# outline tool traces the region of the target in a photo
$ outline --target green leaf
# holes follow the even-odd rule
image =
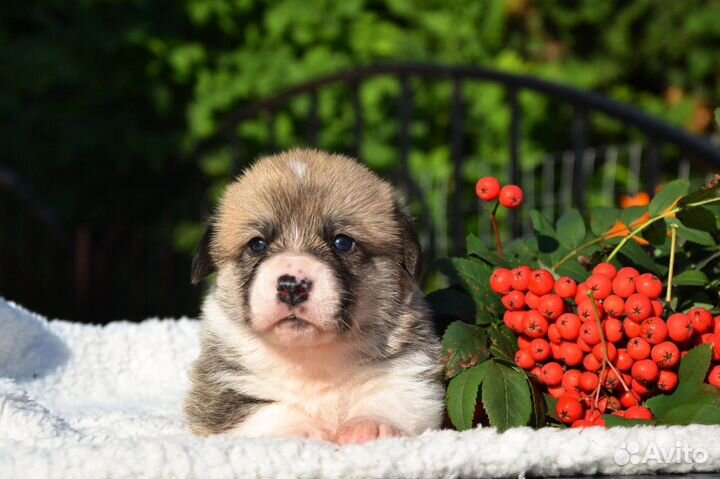
[[[533,408],[532,417],[532,426],[535,428],[541,428],[545,426],[547,421],[547,405],[543,395],[541,386],[537,382],[533,381],[528,377],[526,377],[530,389]]]
[[[716,108],[714,114],[715,119],[716,123],[720,126],[720,108]]]
[[[513,360],[518,349],[516,337],[510,329],[503,323],[499,323],[497,327],[490,328],[489,333],[491,341],[490,349],[493,355],[493,356]]]
[[[447,378],[455,376],[463,370],[471,367],[485,360],[489,355],[487,340],[487,335],[484,329],[478,326],[465,323],[461,321],[456,321],[449,325],[443,336],[442,343],[444,352],[446,359],[445,373]]]
[[[537,210],[531,210],[529,214],[533,227],[536,233],[547,235],[553,237],[555,236],[555,230],[551,222],[541,213]]]
[[[548,393],[543,393],[545,405],[546,413],[549,416],[559,422],[561,422],[556,412],[557,408],[558,399],[555,398]]]
[[[525,374],[516,370],[501,365],[491,361],[489,364],[486,377],[482,387],[482,401],[490,422],[491,426],[495,427],[501,432],[513,427],[517,427],[527,425],[530,419],[532,411],[532,403],[530,393]]]
[[[599,207],[592,210],[590,224],[591,230],[595,235],[599,236],[611,229],[619,218],[620,216],[620,212],[617,208]]]
[[[662,417],[658,424],[667,425],[677,425],[700,424],[712,425],[713,424],[720,424],[720,400],[716,404],[704,405],[700,405],[696,403],[690,403],[684,404],[669,411]]]
[[[717,231],[717,222],[715,214],[706,208],[700,206],[698,207],[692,207],[681,210],[676,214],[676,218],[685,226],[692,229],[703,231],[710,233]]]
[[[625,225],[629,227],[644,215],[647,211],[647,206],[634,206],[623,209],[621,213],[621,220]]]
[[[471,295],[475,301],[477,317],[482,320],[487,320],[488,322],[499,321],[500,316],[503,309],[499,296],[490,289],[489,281],[492,271],[492,267],[483,261],[475,258],[451,258],[450,260],[458,274],[465,288]]]
[[[604,414],[603,417],[605,423],[608,428],[615,427],[631,427],[641,425],[651,426],[655,424],[656,421],[650,420],[627,419],[611,414]]]
[[[635,241],[631,239],[622,248],[619,253],[627,258],[636,265],[640,266],[645,269],[657,275],[662,275],[662,271],[658,264],[651,259],[648,255]]]
[[[557,234],[557,238],[561,245],[562,245],[569,249],[574,249],[581,245],[585,237],[586,231],[584,220],[578,210],[574,209],[570,209],[559,218],[556,225]]]
[[[588,271],[582,266],[578,260],[573,258],[564,262],[564,263],[555,269],[556,273],[561,276],[568,276],[574,279],[579,282],[584,281],[588,276]]]
[[[689,194],[680,199],[678,203],[679,206],[684,206],[696,203],[703,201],[714,199],[720,199],[720,181],[715,186],[709,187],[704,187]]]
[[[494,363],[487,361],[464,371],[449,382],[447,392],[447,410],[451,421],[457,430],[461,431],[471,429],[473,424],[479,387],[486,377],[489,365]]]
[[[685,357],[681,361],[679,371],[679,383],[693,383],[702,384],[710,366],[712,355],[712,347],[708,344],[702,344],[691,349]]]
[[[667,238],[667,227],[665,221],[655,221],[643,230],[641,234],[643,238],[644,238],[654,245],[660,245],[664,244]]]
[[[436,290],[426,295],[425,299],[429,304],[434,315],[437,316],[452,316],[469,323],[474,322],[475,316],[475,305],[472,298],[466,293],[456,287],[447,288]]]
[[[489,250],[486,246],[477,236],[473,234],[469,234],[466,239],[466,247],[468,255],[487,252]]]
[[[711,235],[705,231],[686,227],[681,223],[675,219],[668,219],[667,223],[677,225],[678,230],[677,232],[679,237],[687,241],[688,241],[705,246],[715,246],[715,241]]]
[[[696,270],[686,270],[673,278],[673,285],[680,286],[705,286],[709,281],[708,277],[702,271]]]
[[[652,217],[654,217],[664,212],[671,207],[683,196],[688,193],[689,181],[682,179],[677,179],[666,184],[653,198],[648,207],[648,211]]]

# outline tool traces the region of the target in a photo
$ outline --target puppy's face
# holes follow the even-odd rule
[[[315,151],[296,150],[285,154],[266,158],[258,162],[226,190],[212,226],[200,247],[193,266],[193,283],[214,270],[218,271],[215,294],[217,301],[231,319],[269,343],[288,348],[313,346],[372,335],[387,335],[393,329],[393,311],[398,311],[414,285],[419,251],[411,219],[397,200],[389,185],[352,160]]]

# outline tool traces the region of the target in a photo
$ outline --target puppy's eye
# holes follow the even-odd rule
[[[250,240],[249,245],[250,248],[253,252],[258,253],[264,252],[267,248],[268,245],[266,241],[259,237],[257,237]]]
[[[345,235],[340,234],[335,237],[332,244],[334,250],[339,253],[347,253],[351,251],[353,247],[354,243],[353,239]]]

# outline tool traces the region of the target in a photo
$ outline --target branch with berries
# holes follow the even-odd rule
[[[650,201],[621,208],[597,208],[586,218],[573,209],[553,223],[536,211],[530,212],[536,237],[503,246],[495,214],[499,204],[513,209],[522,205],[522,190],[512,184],[502,187],[495,178],[482,178],[475,187],[480,200],[497,203],[486,207],[495,239],[494,251],[473,235],[468,237],[468,256],[449,259],[445,271],[461,283],[427,295],[437,315],[459,318],[444,332],[448,417],[460,431],[482,423],[503,430],[514,426],[603,427],[642,424],[720,423],[720,229],[720,175],[709,184],[688,194],[689,182],[679,180],[668,183]]]

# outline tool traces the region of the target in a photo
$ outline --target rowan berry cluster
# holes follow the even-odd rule
[[[508,185],[502,186],[497,178],[493,177],[482,177],[476,184],[476,194],[481,200],[489,202],[497,199],[500,205],[510,209],[518,208],[522,204],[524,196],[521,188],[516,185]]]
[[[671,314],[664,320],[664,303],[659,299],[663,289],[662,281],[653,274],[641,274],[631,266],[618,269],[610,263],[601,263],[594,268],[590,276],[579,285],[570,277],[554,278],[549,271],[522,266],[514,269],[497,268],[490,277],[492,291],[502,295],[502,302],[506,309],[502,320],[517,335],[518,351],[515,357],[516,363],[536,377],[557,401],[556,415],[561,421],[574,427],[604,426],[603,413],[610,413],[629,419],[652,419],[652,412],[641,403],[653,395],[672,392],[678,384],[678,369],[681,357],[696,344],[712,343],[714,364],[707,379],[708,383],[720,387],[720,316],[714,317],[706,308],[696,307],[685,313]]]

